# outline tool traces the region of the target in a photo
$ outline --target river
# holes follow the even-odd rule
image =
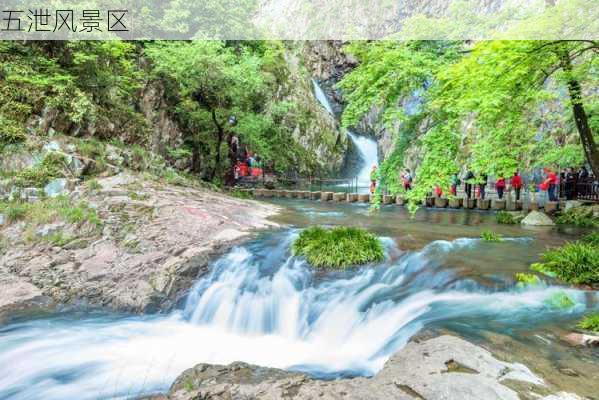
[[[521,361],[562,389],[590,396],[599,392],[599,384],[588,377],[599,376],[599,355],[596,350],[568,348],[558,340],[586,310],[599,308],[599,293],[561,287],[551,282],[532,288],[518,288],[513,281],[513,273],[526,270],[544,248],[576,237],[582,232],[495,225],[491,214],[473,211],[421,210],[413,220],[402,208],[384,206],[379,214],[370,215],[365,204],[326,204],[304,200],[279,200],[286,210],[276,219],[289,227],[261,234],[215,261],[209,274],[198,280],[181,308],[164,315],[126,315],[101,311],[65,312],[25,319],[0,327],[0,400],[133,398],[142,394],[165,391],[182,371],[200,362],[221,363],[240,361],[301,371],[327,379],[377,373],[389,357],[415,335],[441,331],[459,335],[516,361]],[[290,255],[290,245],[301,229],[315,223],[329,225],[347,224],[366,227],[382,238],[387,256],[382,263],[340,272],[315,272],[304,260]],[[562,291],[575,301],[575,307],[565,310],[552,306],[547,300]],[[486,243],[477,238],[485,228],[502,234],[508,239],[500,243]],[[562,368],[580,372],[579,377],[559,372]]]

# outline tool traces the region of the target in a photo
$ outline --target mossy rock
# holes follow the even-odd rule
[[[517,282],[517,287],[523,288],[529,286],[533,286],[538,285],[542,282],[541,281],[537,275],[526,273],[516,273],[515,278]]]
[[[542,254],[542,263],[536,263],[531,265],[531,269],[549,276],[554,277],[568,283],[574,284],[599,285],[599,246],[583,242],[582,240],[577,242],[569,243],[561,247],[549,250]],[[593,238],[588,240],[596,240],[593,235]]]
[[[350,227],[339,227],[328,229],[317,226],[303,230],[292,246],[295,255],[304,256],[311,265],[318,268],[343,269],[349,266],[360,265],[383,260],[384,252],[382,244],[376,236],[360,228]]]
[[[552,308],[561,309],[566,310],[564,309],[569,309],[575,306],[576,304],[564,291],[560,291],[545,299],[544,303],[548,306]]]
[[[483,241],[490,242],[502,242],[503,240],[502,236],[501,235],[491,231],[485,231],[481,232],[481,238]]]

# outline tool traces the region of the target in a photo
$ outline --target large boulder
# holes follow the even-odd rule
[[[552,226],[556,224],[545,214],[541,212],[532,210],[521,222],[521,224],[531,226]]]
[[[398,400],[429,399],[464,400],[516,400],[520,398],[540,398],[548,392],[545,383],[522,364],[505,362],[497,359],[487,350],[456,337],[445,335],[430,340],[409,343],[389,360],[381,371],[372,378],[359,378],[325,381],[312,378],[300,373],[256,366],[238,362],[226,366],[220,365],[201,364],[182,373],[172,386],[168,394],[144,398],[176,400],[209,399],[217,400],[242,399],[269,400],[291,398],[298,400],[319,399],[371,400],[394,399]],[[546,399],[579,399],[574,395],[561,392]],[[513,382],[520,382],[526,393],[518,393]]]

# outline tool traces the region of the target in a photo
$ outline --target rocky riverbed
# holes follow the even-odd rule
[[[211,260],[258,229],[276,226],[266,219],[277,212],[277,207],[235,198],[205,189],[171,185],[147,179],[140,175],[129,173],[123,173],[96,181],[93,188],[83,185],[77,186],[69,196],[71,202],[83,201],[96,211],[102,225],[101,232],[95,232],[84,223],[76,226],[63,221],[55,221],[37,227],[22,221],[0,227],[0,236],[4,244],[0,249],[0,320],[21,311],[52,308],[62,304],[98,306],[122,311],[151,312],[170,308],[206,269]],[[69,242],[56,245],[47,240],[37,240],[55,234],[70,238]]]
[[[389,360],[381,371],[372,378],[358,378],[327,381],[314,379],[300,373],[256,366],[238,362],[226,366],[220,365],[200,364],[182,373],[172,386],[168,394],[144,397],[145,400],[185,400],[208,399],[212,400],[257,399],[271,400],[282,399],[331,399],[379,400],[386,399],[411,400],[415,399],[440,400],[462,400],[466,399],[493,400],[541,399],[550,400],[581,400],[582,398],[574,394],[556,391],[522,364],[500,361],[487,350],[454,336],[443,335],[427,340],[415,340],[409,343]]]

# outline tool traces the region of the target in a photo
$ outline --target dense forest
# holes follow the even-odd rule
[[[448,188],[452,175],[468,167],[476,173],[510,176],[516,169],[529,169],[540,166],[579,166],[587,162],[599,176],[599,152],[597,148],[599,125],[599,57],[598,41],[358,41],[345,43],[340,51],[358,62],[333,83],[343,108],[340,128],[306,102],[314,103],[309,72],[305,65],[300,43],[276,41],[219,41],[131,42],[122,41],[8,42],[0,43],[0,145],[6,152],[18,145],[31,145],[32,139],[55,134],[117,142],[140,147],[162,156],[172,166],[219,185],[230,170],[229,145],[232,136],[271,162],[278,173],[337,175],[345,149],[343,129],[366,124],[385,131],[392,146],[383,150],[384,160],[380,174],[382,186],[392,193],[401,192],[399,172],[409,164],[415,171],[415,190],[409,194],[413,200],[420,199],[436,185]],[[175,139],[157,140],[151,131],[176,131]]]

